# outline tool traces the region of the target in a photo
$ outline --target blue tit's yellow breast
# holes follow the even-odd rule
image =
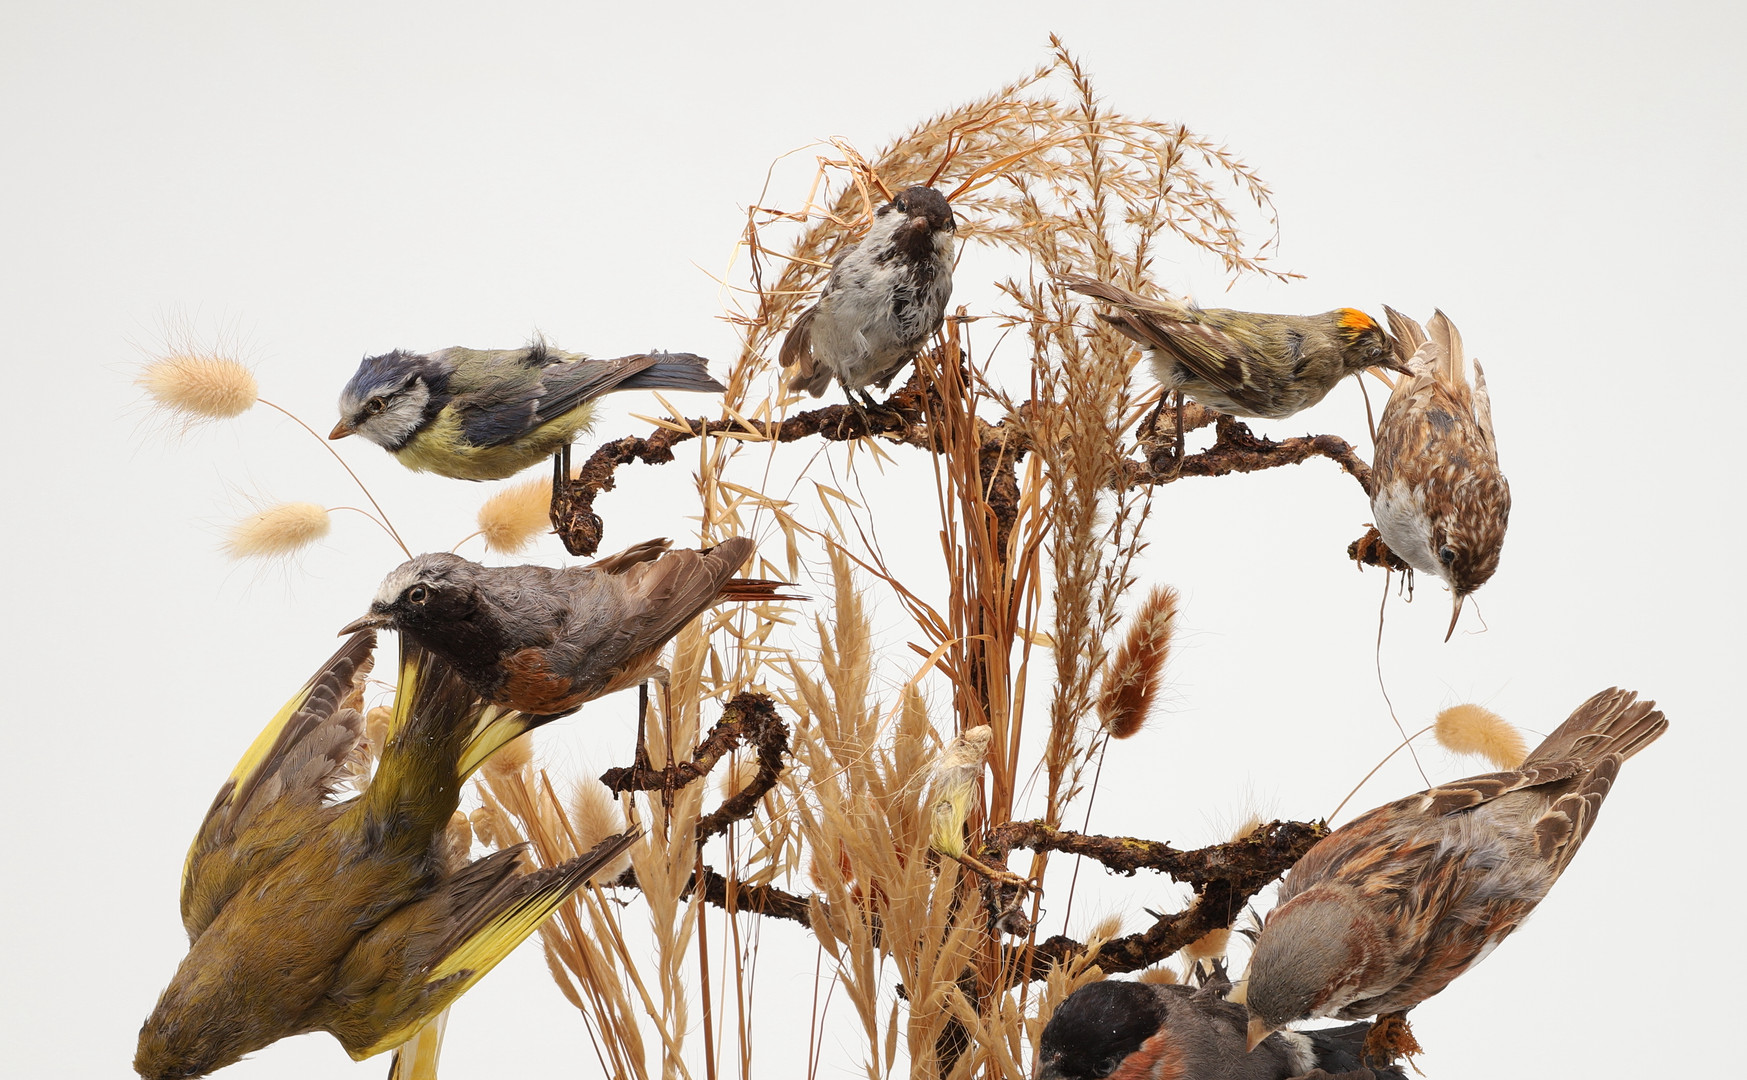
[[[503,444],[479,447],[466,440],[459,408],[447,407],[394,453],[399,463],[415,471],[427,471],[454,478],[481,481],[507,478],[546,460],[591,427],[595,403],[588,402]]]

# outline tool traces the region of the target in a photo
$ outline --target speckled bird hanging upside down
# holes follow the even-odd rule
[[[1474,381],[1470,388],[1460,334],[1442,311],[1436,312],[1425,330],[1412,320],[1386,307],[1397,352],[1408,375],[1398,381],[1378,425],[1371,482],[1374,523],[1386,546],[1415,570],[1440,577],[1452,590],[1453,609],[1446,640],[1452,635],[1466,597],[1490,579],[1498,565],[1510,513],[1510,488],[1499,467],[1486,382],[1478,361],[1473,363]]]
[[[798,318],[779,351],[780,366],[791,370],[787,387],[819,397],[833,379],[871,408],[876,404],[865,389],[871,385],[884,389],[941,326],[952,289],[952,263],[956,222],[947,200],[932,188],[916,186],[904,189],[877,210],[867,236],[837,257],[818,301]]]
[[[366,614],[340,632],[387,627],[413,638],[454,665],[483,698],[499,705],[543,718],[566,714],[605,694],[640,685],[657,672],[660,653],[669,640],[708,607],[719,602],[783,600],[781,582],[732,578],[755,550],[750,538],[730,538],[709,549],[669,551],[668,540],[653,540],[583,567],[553,568],[538,566],[487,567],[448,553],[419,555],[389,573]]]
[[[339,403],[340,420],[328,437],[338,439],[356,433],[384,448],[409,469],[476,481],[507,478],[564,450],[593,423],[595,399],[608,392],[637,389],[721,392],[725,387],[707,373],[705,358],[691,354],[658,352],[601,360],[558,350],[538,341],[522,349],[480,350],[456,347],[425,354],[397,351],[365,358],[342,392]]]
[[[1442,785],[1367,812],[1320,841],[1291,869],[1257,940],[1241,992],[1248,1010],[1250,1046],[1290,1023],[1317,1017],[1396,1019],[1449,984],[1517,929],[1556,882],[1586,836],[1623,763],[1666,731],[1666,718],[1632,692],[1609,688],[1584,703],[1514,770],[1481,775]]]

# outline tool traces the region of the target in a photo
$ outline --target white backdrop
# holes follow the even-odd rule
[[[1446,646],[1447,596],[1423,582],[1418,603],[1391,605],[1383,657],[1397,711],[1414,728],[1445,704],[1475,699],[1542,733],[1593,691],[1619,683],[1659,700],[1673,729],[1629,767],[1583,852],[1525,931],[1413,1016],[1430,1077],[1639,1076],[1670,1060],[1699,1073],[1735,1054],[1714,1019],[1741,1011],[1737,790],[1741,584],[1726,562],[1742,528],[1728,420],[1743,390],[1735,322],[1743,278],[1741,9],[1725,4],[1424,6],[1377,4],[918,5],[854,10],[813,4],[640,9],[632,5],[302,5],[9,3],[0,7],[0,292],[11,425],[8,676],[12,834],[0,1016],[10,1076],[126,1074],[138,1027],[184,949],[175,892],[184,849],[217,784],[268,716],[321,659],[398,555],[359,518],[283,571],[227,563],[217,534],[251,497],[352,502],[345,478],[289,423],[262,411],[174,443],[149,430],[129,370],[174,312],[243,340],[267,396],[326,430],[339,386],[367,351],[518,344],[536,327],[561,345],[609,356],[659,345],[728,360],[737,351],[716,284],[772,157],[834,133],[870,151],[922,117],[990,90],[1044,60],[1050,30],[1079,52],[1111,105],[1223,139],[1272,184],[1283,223],[1279,261],[1305,281],[1226,285],[1214,269],[1165,251],[1158,280],[1214,304],[1307,313],[1341,305],[1450,313],[1488,370],[1502,459],[1516,499],[1501,569]],[[1396,739],[1371,666],[1381,575],[1356,573],[1341,554],[1369,514],[1354,484],[1324,461],[1267,475],[1175,485],[1159,503],[1147,573],[1182,588],[1186,603],[1168,716],[1107,765],[1091,827],[1201,844],[1252,803],[1294,818],[1324,815]],[[468,994],[450,1022],[445,1077],[597,1075],[580,1023],[526,949]],[[448,547],[487,490],[405,473],[372,446],[344,447],[417,547]],[[766,1076],[798,1076],[813,954],[778,945],[760,962],[758,1054]],[[595,771],[624,757],[630,702],[616,702],[549,732],[540,750],[555,771]],[[354,1067],[326,1035],[271,1046],[227,1077],[381,1076],[385,1058]],[[625,489],[603,500],[610,549],[650,535],[687,535],[680,514]],[[1363,410],[1349,384],[1312,412],[1265,431],[1364,433]],[[1084,868],[1076,929],[1136,889]],[[1421,786],[1400,761],[1371,781],[1353,810]],[[637,431],[652,401],[620,396],[598,433]],[[825,1050],[826,1077],[860,1072],[848,1042]],[[1434,780],[1482,770],[1431,751]],[[901,649],[902,612],[888,602],[879,617]]]

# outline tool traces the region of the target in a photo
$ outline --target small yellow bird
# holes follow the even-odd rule
[[[355,1060],[395,1048],[408,1040],[526,938],[560,903],[636,839],[624,833],[561,865],[524,872],[522,847],[504,849],[452,872],[445,866],[444,835],[469,771],[531,723],[483,703],[447,664],[403,637],[398,694],[375,775],[363,793],[339,803],[330,798],[361,738],[361,688],[374,644],[373,632],[352,636],[268,724],[221,788],[191,847],[184,871],[181,908],[191,947],[141,1031],[134,1067],[147,1080],[202,1076],[286,1036],[320,1030],[333,1034]]]

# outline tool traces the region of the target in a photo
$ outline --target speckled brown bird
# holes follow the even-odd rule
[[[1481,775],[1433,788],[1367,812],[1320,841],[1290,872],[1256,942],[1242,994],[1248,1011],[1251,1046],[1289,1023],[1316,1017],[1396,1017],[1432,996],[1485,956],[1524,921],[1564,871],[1591,827],[1623,764],[1668,728],[1663,715],[1628,691],[1608,689],[1587,700],[1515,770]]]
[[[140,1031],[134,1069],[148,1080],[175,1080],[207,1074],[287,1036],[327,1030],[356,1060],[396,1048],[463,993],[538,927],[554,908],[636,838],[626,833],[563,865],[524,872],[521,845],[457,866],[445,834],[469,768],[500,744],[487,707],[439,658],[403,639],[400,690],[376,770],[364,792],[342,801],[334,797],[362,734],[357,702],[375,636],[364,632],[350,639],[270,722],[220,789],[191,846],[183,875],[182,912],[191,948]]]
[[[1086,985],[1061,1002],[1039,1037],[1036,1080],[1283,1080],[1317,1074],[1354,1080],[1405,1080],[1404,1074],[1394,1068],[1365,1069],[1359,1058],[1369,1025],[1359,1024],[1303,1032],[1277,1031],[1246,1053],[1246,1010],[1223,999],[1232,984],[1219,972],[1196,987],[1109,979]]]
[[[833,379],[871,408],[876,405],[865,389],[871,385],[884,389],[941,326],[952,291],[952,266],[956,221],[946,198],[927,186],[913,186],[898,192],[892,200],[878,208],[866,236],[837,257],[817,302],[801,314],[785,338],[778,357],[782,369],[789,370],[788,389],[820,397]]]
[[[1509,486],[1499,467],[1485,378],[1477,361],[1470,387],[1460,334],[1440,310],[1424,328],[1392,309],[1385,308],[1406,375],[1397,382],[1378,425],[1371,483],[1371,502],[1375,525],[1388,548],[1416,570],[1442,578],[1453,594],[1453,610],[1446,641],[1454,632],[1465,598],[1491,578],[1497,568],[1510,512]]]
[[[481,696],[498,705],[544,719],[573,711],[592,699],[643,683],[656,672],[664,645],[704,609],[718,602],[778,600],[783,582],[732,578],[756,547],[749,538],[731,538],[709,549],[670,551],[667,539],[652,540],[583,567],[555,568],[536,566],[486,567],[446,552],[418,556],[390,572],[366,613],[341,631],[389,627],[420,642],[455,666]]]
[[[1171,299],[1148,299],[1108,283],[1079,275],[1061,279],[1067,287],[1117,308],[1114,313],[1099,313],[1099,317],[1141,345],[1148,355],[1156,381],[1205,406],[1239,417],[1284,419],[1316,404],[1342,379],[1371,367],[1397,367],[1388,337],[1374,319],[1358,309],[1344,308],[1312,316],[1273,315],[1201,307]]]

